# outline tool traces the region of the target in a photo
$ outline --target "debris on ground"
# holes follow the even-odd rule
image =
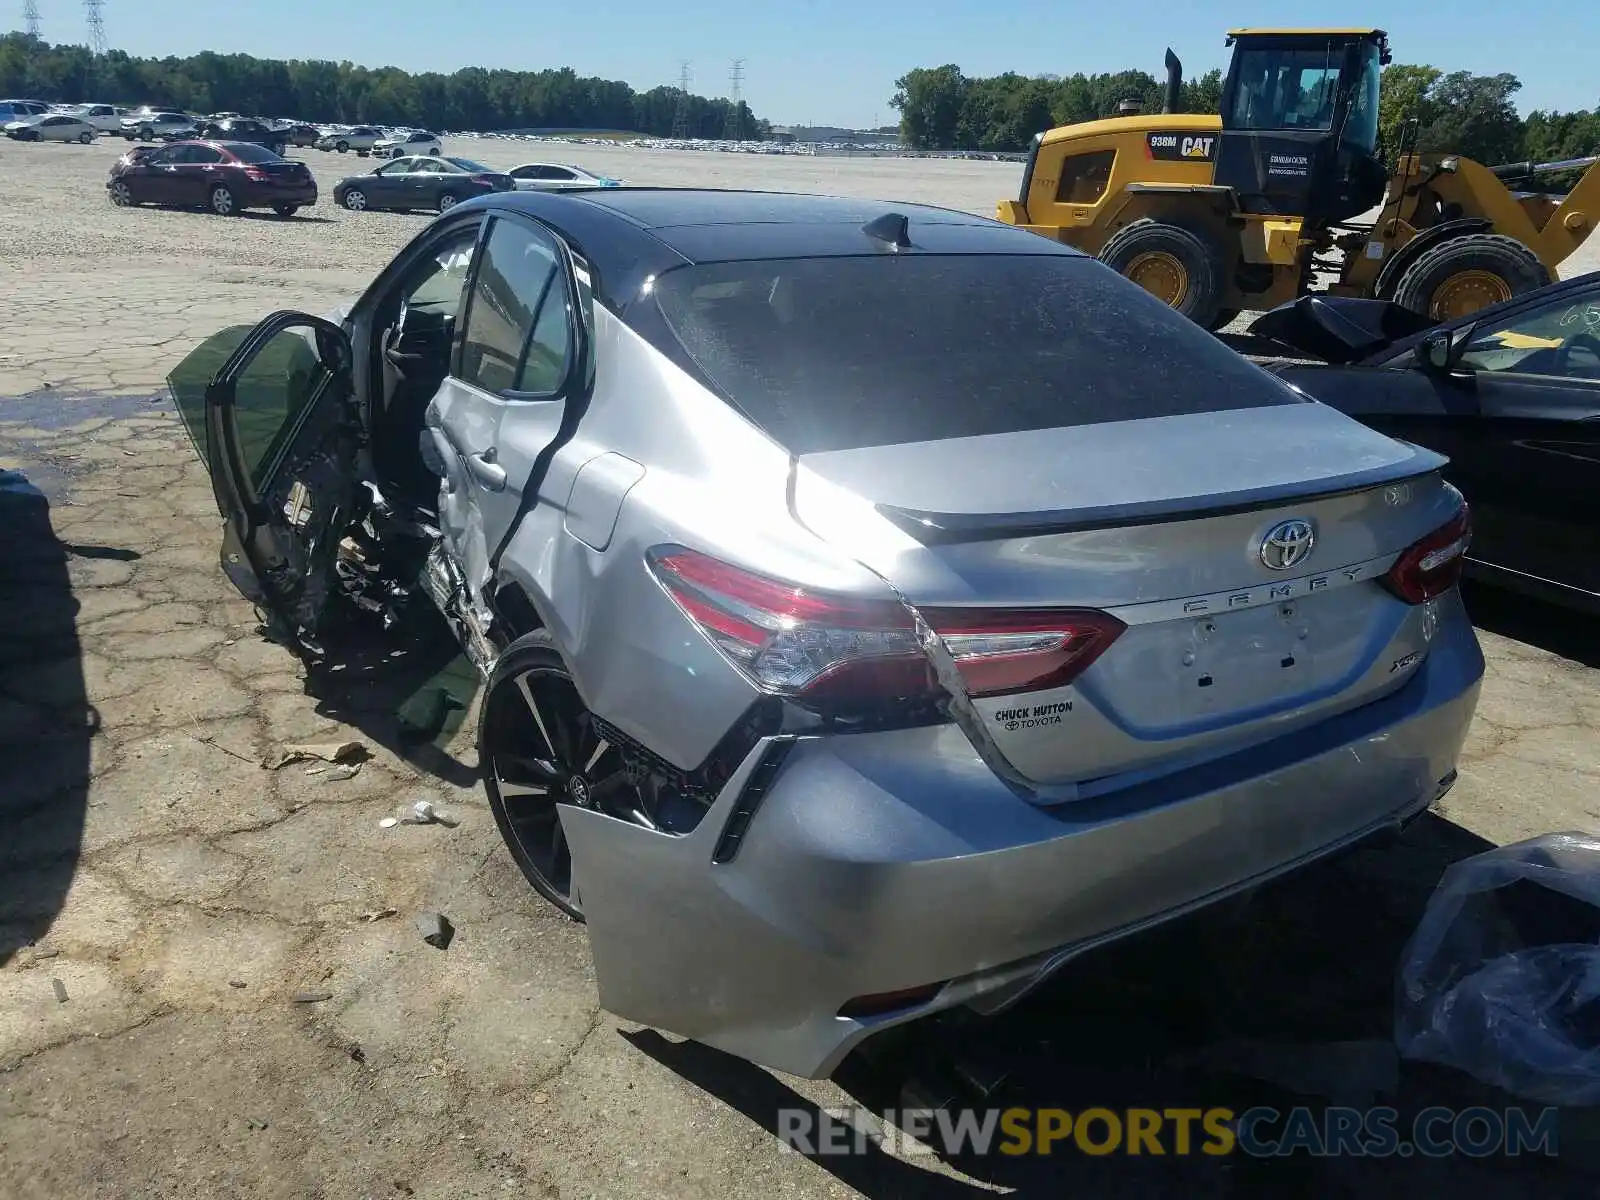
[[[31,947],[30,961],[47,960],[59,956],[59,949],[44,943],[38,943]]]
[[[373,923],[397,915],[398,910],[392,906],[362,913],[361,920],[367,923]]]
[[[1600,1104],[1600,838],[1579,832],[1545,834],[1463,859],[1446,870],[1403,954],[1400,967],[1395,1040],[1404,1057],[1453,1067],[1523,1098],[1551,1105],[1586,1107]]]
[[[322,777],[321,782],[333,782],[347,780],[354,777],[359,773],[361,764],[359,762],[338,765],[328,769]]]
[[[302,991],[294,994],[292,998],[293,1003],[301,1004],[318,1003],[332,999],[332,993],[325,991]]]
[[[392,816],[383,818],[379,821],[379,827],[383,829],[388,829],[396,827],[399,823],[398,819]]]
[[[406,817],[402,818],[404,824],[439,824],[449,828],[457,826],[460,822],[449,814],[438,811],[429,800],[417,800]]]
[[[440,949],[446,949],[454,936],[454,928],[445,916],[436,912],[424,912],[415,919],[415,926],[422,935],[425,942]]]
[[[238,989],[244,989],[247,985],[243,980],[229,980],[228,985],[233,988]]]
[[[293,763],[307,761],[317,761],[333,764],[358,764],[368,756],[366,746],[359,739],[339,742],[295,744],[283,747],[263,759],[261,764],[264,769],[276,770]]]
[[[64,1003],[68,1002],[69,996],[64,982],[58,978],[51,978],[51,984],[56,1000],[60,1003]]]

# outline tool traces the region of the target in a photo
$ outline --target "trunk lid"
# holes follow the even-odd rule
[[[792,500],[797,519],[881,576],[914,606],[1079,607],[1109,611],[1127,627],[1083,674],[1063,688],[973,701],[1001,753],[1030,781],[1091,789],[1224,753],[1377,697],[1407,677],[1392,665],[1423,645],[1418,613],[1376,582],[1403,549],[1446,521],[1460,500],[1436,473],[1445,460],[1431,452],[1391,440],[1319,404],[1284,405],[799,455]],[[1310,553],[1289,567],[1269,567],[1261,545],[1276,526],[1304,521],[1314,535]]]

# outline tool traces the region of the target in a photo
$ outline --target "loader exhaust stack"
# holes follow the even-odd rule
[[[1169,46],[1165,54],[1166,79],[1163,112],[1170,114],[1179,112],[1183,78],[1181,61]]]

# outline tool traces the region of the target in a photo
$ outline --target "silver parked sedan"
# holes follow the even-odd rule
[[[823,1076],[872,1032],[956,1005],[996,1013],[1086,949],[1145,929],[1405,823],[1450,787],[1484,662],[1455,588],[1470,530],[1462,497],[1439,477],[1442,457],[1372,432],[1261,371],[1094,259],[992,220],[926,207],[820,197],[688,190],[609,189],[575,193],[505,192],[458,205],[425,228],[352,306],[328,319],[288,311],[211,337],[171,377],[175,399],[210,469],[225,526],[222,569],[315,670],[337,658],[340,630],[361,619],[404,628],[408,605],[437,606],[485,677],[478,740],[490,802],[511,853],[536,889],[589,927],[602,1004],[614,1012],[800,1075]]]

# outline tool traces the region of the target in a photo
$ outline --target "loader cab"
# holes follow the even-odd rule
[[[1221,127],[1214,183],[1232,188],[1245,212],[1302,217],[1309,228],[1350,220],[1381,202],[1388,177],[1378,150],[1379,76],[1390,56],[1385,31],[1372,29],[1327,30],[1233,30],[1226,41],[1234,50],[1221,101]]]

